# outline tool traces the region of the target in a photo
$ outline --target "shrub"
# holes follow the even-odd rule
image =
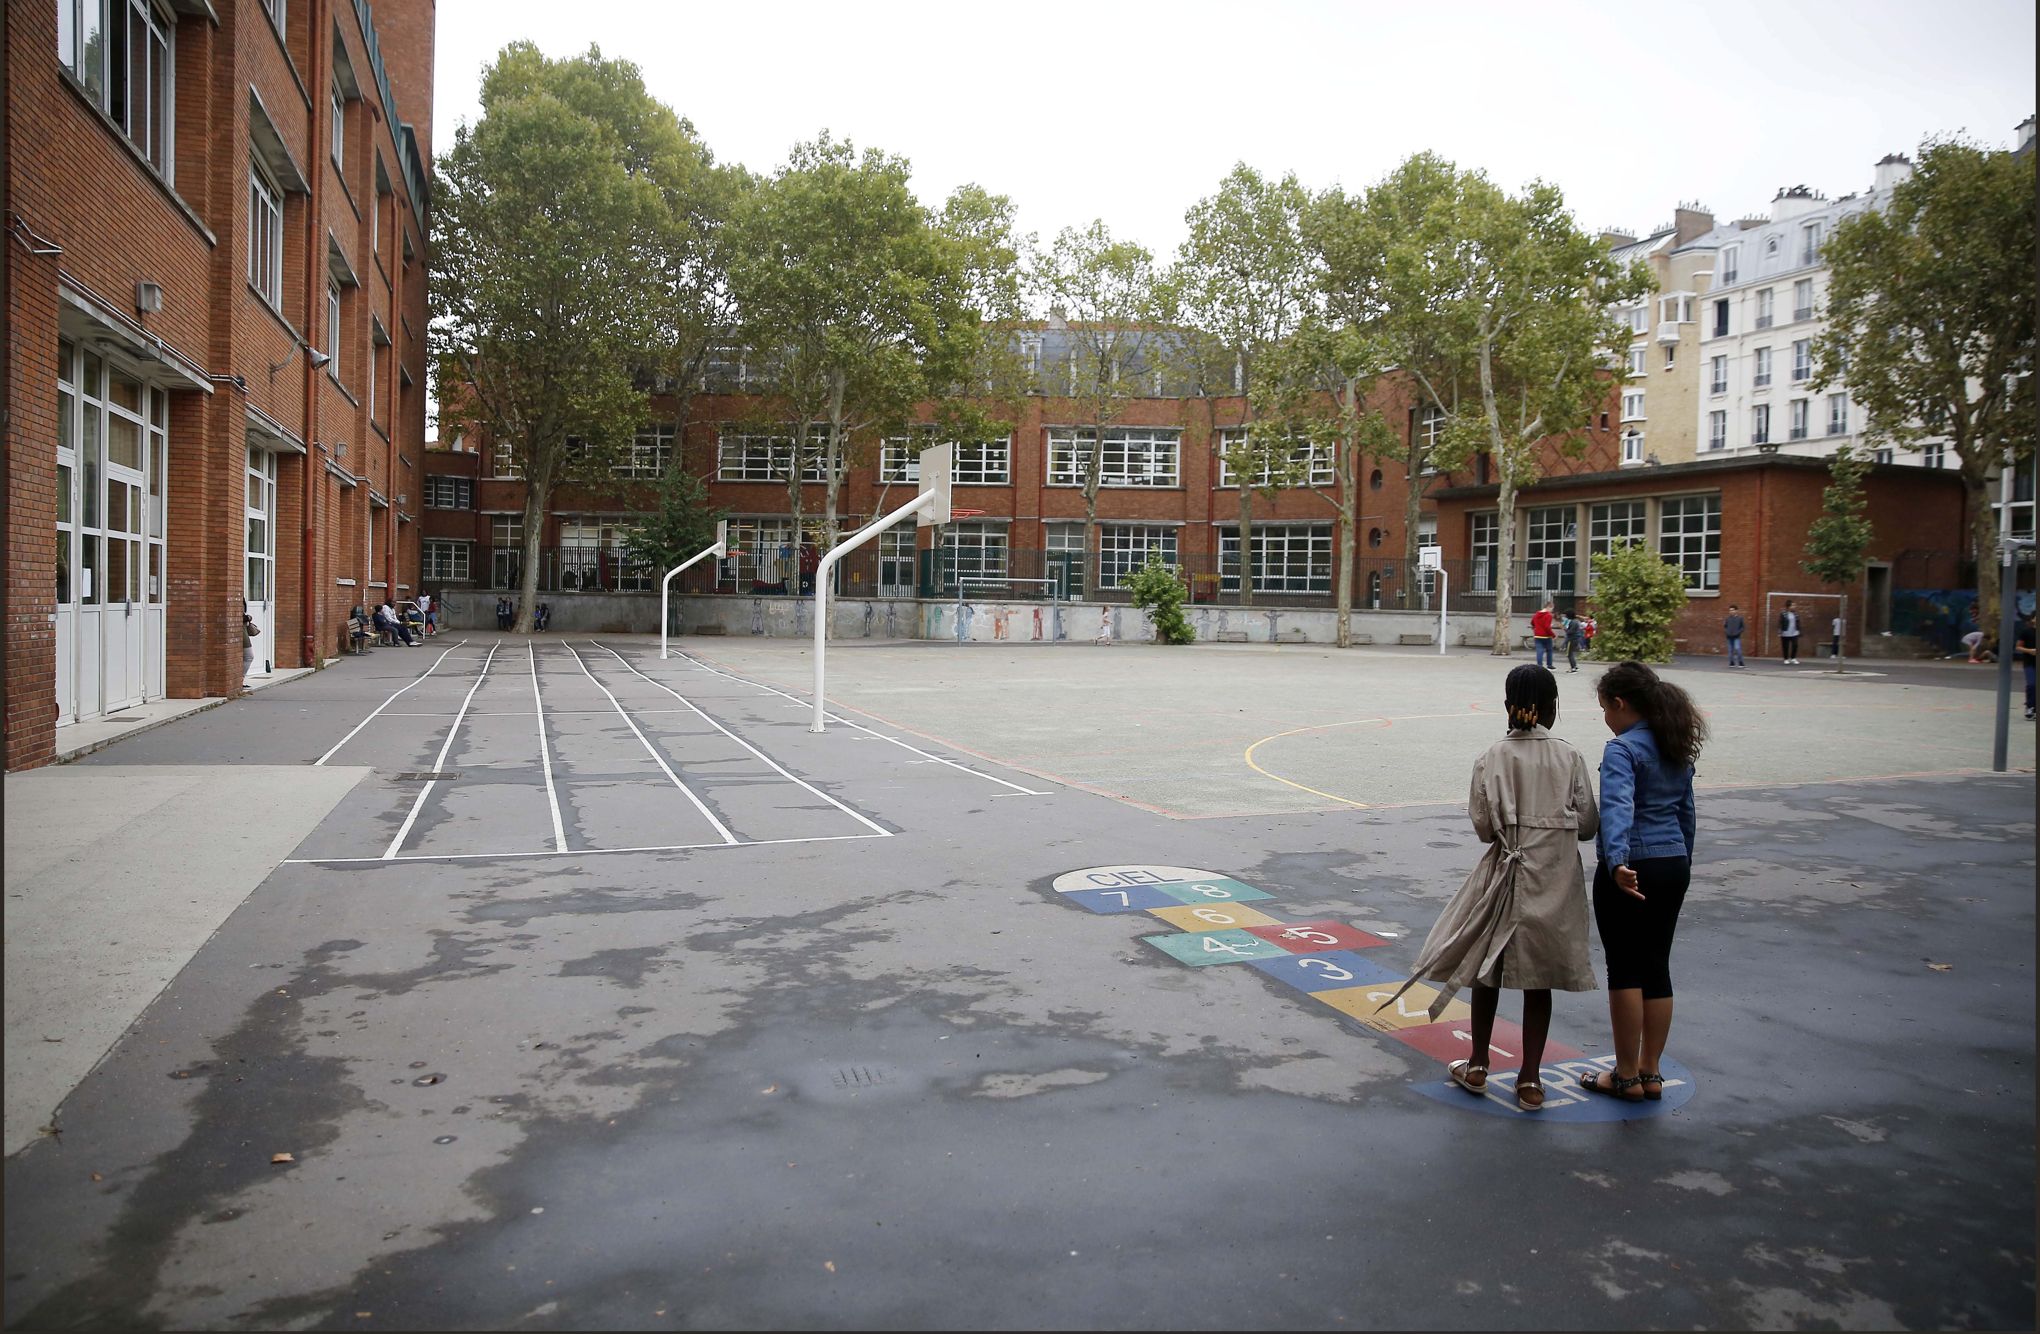
[[[1195,632],[1181,610],[1188,597],[1188,589],[1172,569],[1164,564],[1157,553],[1150,551],[1143,566],[1126,580],[1134,605],[1149,612],[1154,624],[1158,643],[1185,644],[1194,642]]]
[[[1682,573],[1641,543],[1624,542],[1607,553],[1593,555],[1593,601],[1597,611],[1597,633],[1593,642],[1593,658],[1606,661],[1633,660],[1654,663],[1669,662],[1674,647],[1671,626],[1688,601]]]

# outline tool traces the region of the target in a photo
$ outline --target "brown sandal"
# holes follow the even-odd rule
[[[1468,1092],[1477,1095],[1485,1095],[1488,1071],[1486,1067],[1472,1064],[1470,1060],[1462,1059],[1448,1064],[1448,1074],[1452,1082]],[[1468,1077],[1478,1074],[1478,1083]]]

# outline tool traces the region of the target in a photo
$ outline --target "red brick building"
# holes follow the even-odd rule
[[[433,56],[434,0],[385,0],[376,13],[358,0],[21,0],[4,8],[4,245],[5,365],[6,767],[16,770],[52,759],[60,725],[106,716],[150,698],[230,695],[243,687],[241,599],[260,625],[253,676],[313,664],[340,649],[348,608],[373,598],[409,596],[415,584],[425,413],[425,220]]]
[[[1561,606],[1592,607],[1590,557],[1618,540],[1642,540],[1686,573],[1690,601],[1673,629],[1683,652],[1722,653],[1721,621],[1733,602],[1749,623],[1744,651],[1752,655],[1776,645],[1775,618],[1784,596],[1797,594],[1807,646],[1826,642],[1836,602],[1816,595],[1846,593],[1848,600],[1847,652],[1860,653],[1864,637],[1890,629],[1892,594],[1896,589],[1958,587],[1964,539],[1965,497],[1955,472],[1876,464],[1865,481],[1866,513],[1873,527],[1868,568],[1856,587],[1837,590],[1823,585],[1803,569],[1807,531],[1819,514],[1829,474],[1825,459],[1773,455],[1644,467],[1594,468],[1592,455],[1580,470],[1551,476],[1518,493],[1515,606],[1531,609],[1549,595]],[[1495,583],[1496,487],[1463,483],[1436,491],[1439,530],[1454,606],[1492,606]]]

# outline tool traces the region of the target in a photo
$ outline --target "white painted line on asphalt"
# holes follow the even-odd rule
[[[635,722],[612,693],[597,680],[571,644],[564,644],[590,681],[609,698],[616,710],[662,770],[673,783],[714,827],[728,845],[742,841],[720,821],[696,795],[677,776],[660,753],[638,728]]]
[[[496,853],[416,854],[401,855],[394,858],[372,857],[290,858],[280,864],[324,865],[341,864],[378,864],[388,861],[422,862],[427,861],[494,860],[514,858],[573,857],[695,850],[709,850],[844,841],[862,841],[892,835],[882,832],[841,835],[679,845],[655,845],[621,848],[587,848],[561,852],[527,851]]]
[[[784,777],[824,800],[881,836],[891,836],[891,832],[833,797],[794,775],[763,752],[700,709],[678,692],[638,670],[619,654],[606,646],[590,641],[594,646],[608,653],[629,671],[669,694],[719,731],[743,747]]]
[[[468,705],[484,681],[496,650],[492,647],[481,671],[463,701],[461,710],[452,723],[433,766],[434,773],[441,771]],[[393,859],[412,828],[425,802],[438,780],[434,779],[425,783],[397,834],[380,860]]]
[[[447,649],[415,679],[398,689],[331,748],[314,762],[314,766],[323,766],[327,760],[399,696],[423,680],[447,658],[464,641],[460,641]]]
[[[827,719],[865,732],[872,736],[899,746],[932,762],[948,766],[1011,789],[1017,793],[1034,796],[1048,796],[1053,794],[1028,789],[943,757],[931,754],[896,738],[876,731],[865,725],[833,713],[824,713]],[[703,671],[761,689],[765,693],[775,694],[792,701],[795,707],[806,709],[812,707],[811,703],[802,701],[787,692],[710,667],[682,651],[677,651],[680,658]]]
[[[551,770],[543,707],[535,658],[535,647],[528,645],[538,734],[541,748],[541,757],[550,812],[556,853],[566,851],[561,813]]]

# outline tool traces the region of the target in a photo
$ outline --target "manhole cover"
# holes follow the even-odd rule
[[[443,781],[461,778],[461,771],[417,771],[394,774],[392,781],[407,782]]]

